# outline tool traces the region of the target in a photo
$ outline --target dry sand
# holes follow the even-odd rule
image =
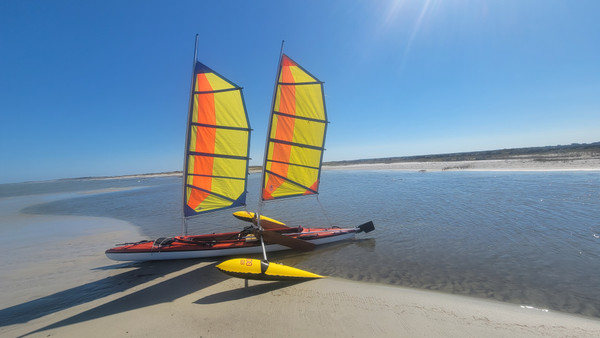
[[[75,306],[20,324],[3,327],[0,333],[4,336],[61,337],[94,337],[98,336],[157,337],[179,336],[184,337],[305,337],[309,336],[340,337],[508,337],[555,336],[600,337],[600,321],[571,315],[524,308],[514,305],[439,293],[396,287],[347,281],[334,278],[297,283],[249,281],[247,288],[243,280],[228,278],[216,270],[212,262],[176,262],[177,271],[164,274],[174,268],[165,262],[139,267],[138,274],[150,273],[159,276],[147,282],[87,303]]]
[[[600,320],[504,303],[427,291],[329,278],[301,283],[249,281],[247,288],[243,280],[231,278],[218,272],[214,266],[217,261],[197,260],[135,264],[120,264],[107,259],[101,250],[115,243],[140,238],[135,227],[125,222],[105,218],[25,215],[17,213],[22,207],[43,201],[45,197],[21,197],[12,199],[0,199],[0,228],[4,237],[12,235],[4,229],[17,224],[39,231],[50,226],[61,230],[43,233],[47,242],[39,241],[21,248],[16,245],[2,248],[0,305],[0,337],[30,336],[35,337],[166,337],[170,336],[193,337],[282,337],[330,336],[343,337],[514,337],[551,336],[600,337]],[[61,231],[76,225],[83,231],[75,236],[61,237]],[[381,165],[384,169],[433,170],[430,162],[428,167],[392,168]],[[24,253],[33,248],[37,253],[34,261]],[[598,170],[600,166],[596,163],[583,169]],[[361,166],[360,169],[383,169],[375,166]]]

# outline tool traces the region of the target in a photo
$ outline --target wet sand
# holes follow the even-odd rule
[[[217,337],[237,335],[278,337],[333,336],[367,336],[388,337],[411,336],[448,337],[565,336],[600,337],[600,320],[511,304],[427,291],[329,278],[299,283],[249,281],[247,288],[243,280],[231,278],[218,272],[214,266],[219,260],[193,260],[168,262],[122,263],[107,260],[102,251],[114,244],[143,238],[132,224],[115,219],[92,217],[25,215],[18,212],[24,207],[61,198],[73,197],[73,193],[0,199],[0,230],[5,240],[0,267],[0,336],[64,337],[99,336],[194,336]]]
[[[0,251],[0,300],[1,308],[6,308],[38,299],[57,292],[106,277],[106,273],[97,268],[107,264],[107,260],[103,253],[107,246],[120,242],[125,238],[143,238],[135,226],[123,221],[97,217],[90,217],[22,214],[19,211],[28,206],[76,196],[114,191],[118,189],[108,190],[28,196],[0,199],[0,231],[3,241]]]

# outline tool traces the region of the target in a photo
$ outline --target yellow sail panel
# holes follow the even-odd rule
[[[325,110],[321,82],[313,85],[308,84],[295,86],[293,87],[284,85],[278,88],[275,105],[275,110],[284,112],[289,111],[293,111],[295,115],[309,118],[318,119],[322,118]],[[292,101],[284,99],[284,106],[280,106],[280,99],[282,94],[290,96],[293,94],[296,98],[296,100]],[[293,88],[294,92],[289,89]]]
[[[238,206],[245,205],[250,129],[242,95],[241,88],[229,81],[201,63],[197,62],[195,67],[188,124],[185,171],[184,215],[186,216]]]
[[[218,91],[220,90],[237,88],[237,86],[233,84],[205,66],[201,65],[204,67],[200,71],[195,73],[198,78],[196,82],[195,81],[194,91],[198,92],[207,91]],[[197,62],[197,65],[202,63]],[[198,66],[196,67],[198,70]]]
[[[264,175],[262,198],[264,200],[312,194],[317,194],[319,182],[327,123],[322,84],[319,80],[285,55],[282,55],[271,116]]]
[[[316,123],[309,120],[304,120],[298,118],[294,120],[294,128],[298,130],[309,130],[313,132],[309,133],[292,133],[292,137],[291,142],[316,147],[321,147],[324,142],[326,123]],[[280,117],[281,116],[276,115],[273,118],[273,125],[277,127]],[[277,130],[273,129],[270,135],[271,138],[275,138],[277,134]],[[284,128],[283,124],[287,122],[282,120],[282,128]],[[288,117],[281,117],[283,120],[288,119]]]

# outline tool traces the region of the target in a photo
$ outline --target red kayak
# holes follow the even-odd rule
[[[140,261],[200,258],[262,253],[261,243],[254,234],[252,228],[248,227],[242,231],[224,233],[188,236],[181,236],[161,238],[151,241],[147,240],[134,243],[122,244],[110,249],[105,252],[108,258],[119,261]],[[356,233],[373,231],[374,227],[372,221],[354,228],[307,228],[299,227],[295,228],[285,227],[277,229],[270,229],[262,234],[265,241],[265,249],[270,252],[286,250],[292,247],[296,249],[310,249],[315,245],[325,244],[353,238]],[[300,242],[310,243],[303,248],[296,245]]]

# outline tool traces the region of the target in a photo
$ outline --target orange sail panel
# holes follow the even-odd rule
[[[192,93],[188,123],[185,172],[184,215],[191,216],[201,213],[245,205],[250,129],[241,88],[215,72],[200,62],[196,62],[193,76]]]
[[[265,200],[313,194],[317,194],[318,190],[327,123],[326,111],[324,102],[323,83],[283,53],[280,63],[268,134],[262,197]]]

